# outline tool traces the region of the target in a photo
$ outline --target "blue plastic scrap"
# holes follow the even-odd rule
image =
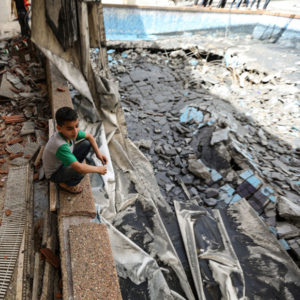
[[[124,52],[120,55],[124,58],[127,58],[128,57],[128,53]]]
[[[282,245],[285,250],[290,250],[290,246],[289,245],[285,239],[280,239],[279,241],[281,245]]]
[[[215,119],[210,119],[207,123],[208,127],[209,126],[213,125],[216,121]]]
[[[109,49],[108,51],[107,49],[107,54],[111,54],[115,52],[117,50],[113,49]]]
[[[253,171],[250,169],[247,170],[243,172],[239,175],[242,179],[246,180],[247,179],[253,175],[254,175]]]
[[[196,121],[198,124],[202,122],[203,120],[203,113],[195,108],[193,107],[188,107],[190,106],[186,107],[184,111],[180,117],[180,123],[186,123],[192,120]]]
[[[108,55],[108,60],[109,62],[113,60],[112,56]]]

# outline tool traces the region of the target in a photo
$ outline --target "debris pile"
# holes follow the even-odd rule
[[[129,136],[151,162],[161,191],[173,208],[175,200],[194,203],[206,207],[225,208],[245,198],[299,265],[300,259],[299,209],[300,205],[300,149],[295,147],[299,139],[299,101],[296,93],[297,85],[282,78],[277,74],[267,74],[246,64],[233,66],[234,55],[224,58],[216,56],[197,57],[195,50],[189,52],[180,50],[172,51],[152,51],[140,48],[124,50],[108,49],[108,58],[112,73],[119,82],[122,106],[126,118]],[[291,146],[282,136],[288,133],[296,138]]]
[[[46,78],[44,69],[40,58],[37,52],[32,52],[32,47],[27,40],[13,40],[9,41],[2,41],[0,44],[0,66],[1,80],[0,91],[1,115],[0,126],[1,138],[0,142],[1,162],[1,170],[8,170],[10,165],[25,165],[35,156],[41,145],[45,143],[46,132],[48,127],[49,109],[49,105],[47,101],[47,87],[45,82]],[[3,176],[1,179],[2,186],[6,179]]]
[[[19,213],[20,215],[21,206],[15,207],[10,211],[6,209],[4,214],[3,210],[5,205],[13,205],[14,197],[9,198],[8,191],[21,189],[22,185],[22,180],[31,184],[32,180],[36,180],[33,184],[33,189],[29,188],[28,192],[28,198],[25,202],[24,210],[19,218],[26,220],[24,228],[25,237],[25,244],[20,253],[24,256],[23,287],[23,293],[36,293],[40,294],[46,292],[41,290],[44,275],[44,285],[43,289],[47,289],[47,281],[50,282],[49,272],[53,272],[49,263],[41,259],[40,249],[49,248],[47,253],[42,252],[48,261],[49,249],[53,250],[53,242],[56,238],[55,229],[49,229],[55,222],[52,215],[52,224],[45,223],[43,234],[40,224],[43,212],[48,206],[47,202],[48,196],[48,184],[44,181],[36,181],[45,177],[41,167],[41,157],[43,146],[47,141],[48,129],[48,120],[51,116],[47,94],[46,74],[41,55],[29,41],[22,39],[13,39],[0,41],[0,238],[4,245],[9,244],[9,234],[6,229],[4,219],[11,214],[10,218]],[[16,288],[16,279],[14,274],[7,292],[5,288],[1,291],[7,294],[5,299],[13,299],[20,296]],[[14,178],[13,183],[9,182],[8,178],[13,176],[15,171],[23,179]],[[14,268],[17,256],[11,259],[9,268]],[[24,175],[18,171],[29,168],[30,172]],[[3,265],[1,276],[6,272],[5,265]],[[57,290],[58,290],[58,271],[56,271]],[[38,251],[34,258],[34,248]],[[32,235],[33,227],[35,234],[34,239]],[[35,270],[33,275],[33,266],[35,262]],[[43,207],[38,203],[43,201]],[[34,176],[31,172],[34,167]],[[14,187],[16,183],[21,185]],[[35,224],[32,223],[34,217]]]

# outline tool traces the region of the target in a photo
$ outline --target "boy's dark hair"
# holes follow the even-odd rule
[[[75,121],[78,119],[78,115],[76,111],[73,109],[69,107],[62,107],[56,111],[55,117],[57,124],[57,125],[62,126],[64,125],[64,122],[69,121]]]

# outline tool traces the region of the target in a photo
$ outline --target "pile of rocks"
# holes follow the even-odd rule
[[[300,150],[287,143],[275,129],[270,131],[268,125],[268,118],[264,115],[260,116],[248,110],[250,106],[259,111],[266,106],[260,99],[248,97],[255,89],[260,89],[262,83],[264,88],[261,97],[267,99],[278,91],[277,85],[282,86],[282,98],[288,87],[276,76],[258,73],[250,80],[249,70],[235,71],[217,56],[209,62],[202,57],[197,57],[194,51],[154,51],[138,48],[124,51],[113,49],[108,50],[108,58],[112,73],[119,82],[122,105],[126,118],[129,136],[152,162],[157,180],[163,194],[172,207],[174,200],[194,201],[202,205],[223,208],[243,198],[247,199],[252,206],[275,234],[283,245],[299,263],[300,257],[299,211],[300,179],[299,175],[300,159]],[[296,96],[291,89],[286,97],[287,101],[277,101],[273,107],[273,121],[278,127],[289,118],[293,117],[288,126],[295,120],[299,120],[299,113],[292,108],[284,117],[282,105],[291,104]],[[233,87],[233,73],[239,78],[238,84],[229,91],[228,86]],[[237,109],[235,99],[250,104]],[[232,93],[236,93],[237,97],[231,99]]]

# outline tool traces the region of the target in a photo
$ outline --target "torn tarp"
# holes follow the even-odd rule
[[[300,285],[299,280],[300,272],[298,268],[286,252],[281,247],[276,239],[250,206],[246,200],[240,200],[229,207],[227,211],[215,209],[208,210],[195,204],[175,202],[175,206],[182,235],[187,253],[199,299],[298,299]]]

